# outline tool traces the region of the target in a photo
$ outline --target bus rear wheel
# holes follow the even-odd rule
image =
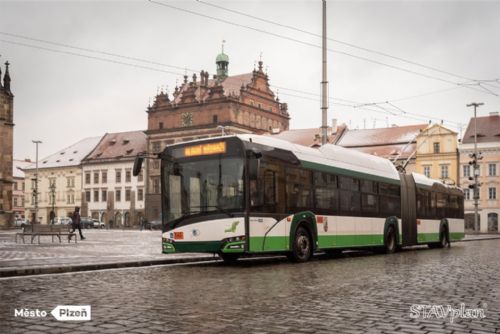
[[[294,262],[306,262],[311,258],[312,254],[312,241],[309,232],[303,226],[299,226],[296,231],[292,251],[288,257]]]
[[[385,253],[390,254],[395,253],[397,249],[396,233],[394,227],[390,226],[387,231],[385,242]]]
[[[437,245],[438,248],[443,248],[450,247],[449,235],[447,229],[445,228],[443,229],[442,229],[440,233],[439,242]]]

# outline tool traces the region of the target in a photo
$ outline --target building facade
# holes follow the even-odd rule
[[[437,179],[448,185],[458,185],[460,181],[458,172],[459,158],[457,133],[450,130],[439,124],[433,124],[420,132],[417,137],[416,146],[416,152],[415,171],[425,175],[430,178]]]
[[[25,215],[25,177],[24,168],[25,168],[32,164],[32,160],[26,159],[24,160],[14,160],[13,165],[13,177],[14,181],[13,186],[13,213],[16,219],[21,218],[27,218]]]
[[[155,154],[161,152],[167,145],[179,142],[214,137],[226,134],[255,133],[262,134],[289,129],[289,116],[286,103],[281,103],[270,88],[268,76],[264,73],[262,60],[258,62],[258,67],[250,73],[232,76],[228,76],[229,57],[223,52],[216,57],[217,74],[210,80],[208,72],[202,70],[199,78],[193,73],[192,81],[188,82],[188,76],[184,76],[184,81],[180,87],[175,87],[172,99],[164,91],[157,95],[153,105],[148,107],[147,111],[148,117],[147,144],[148,154]],[[161,219],[160,188],[160,162],[155,159],[147,159],[145,167],[147,171],[146,194],[146,216],[148,220]]]
[[[5,74],[3,77],[3,85],[2,82],[2,75],[0,67],[0,229],[7,229],[13,222],[14,218],[12,198],[13,184],[13,130],[14,126],[13,119],[13,102],[14,96],[11,91],[11,80],[9,70],[9,63],[6,62]]]
[[[474,173],[473,166],[469,163],[471,160],[471,154],[474,153],[474,142],[475,124],[477,120],[477,143],[478,151],[483,158],[477,161],[479,166],[478,173],[478,179],[480,184],[479,191],[479,228],[480,232],[500,232],[498,221],[500,214],[500,115],[497,113],[490,113],[490,115],[482,117],[472,118],[469,123],[459,148],[460,154],[460,184],[464,191],[465,195],[465,206],[466,230],[474,230],[474,190],[468,187],[474,183],[473,179]]]
[[[146,134],[142,131],[134,131],[132,132],[114,133],[106,134],[92,152],[82,161],[83,183],[82,215],[91,217],[107,224],[111,227],[130,227],[138,225],[144,215],[145,201],[144,171],[137,177],[131,175],[135,156],[146,152],[147,140]]]
[[[25,168],[25,216],[29,217],[30,221],[36,221],[42,224],[46,224],[51,221],[51,217],[64,217],[71,216],[76,206],[82,207],[82,173],[81,162],[98,144],[101,137],[94,137],[84,139],[66,148],[39,161],[38,166],[38,178],[36,176],[36,162]],[[38,208],[35,220],[35,199],[34,192],[36,188],[36,179],[38,179],[38,192],[36,197],[38,202]]]

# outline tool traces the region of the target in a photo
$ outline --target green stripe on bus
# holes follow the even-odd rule
[[[250,252],[262,252],[283,251],[288,250],[288,238],[284,236],[271,236],[263,237],[258,236],[254,237],[250,237]]]
[[[201,241],[199,242],[175,242],[174,245],[176,252],[209,252],[214,253],[220,251],[222,246],[222,241]]]
[[[379,234],[369,234],[365,235],[319,235],[318,240],[319,244],[319,248],[336,248],[345,247],[368,246],[379,246],[383,245],[383,235]]]
[[[465,233],[463,232],[453,232],[451,233],[450,234],[450,240],[454,240],[452,241],[459,240],[463,240],[461,239],[465,238]]]
[[[332,173],[346,176],[357,177],[369,180],[376,181],[380,181],[398,185],[400,185],[400,180],[396,179],[387,178],[355,171],[344,169],[337,167],[325,165],[308,161],[300,160],[304,168],[308,168],[319,171]]]

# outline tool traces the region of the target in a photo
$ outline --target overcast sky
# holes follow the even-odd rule
[[[215,72],[215,59],[225,39],[225,50],[230,59],[229,75],[251,72],[261,53],[272,85],[279,87],[280,101],[288,103],[292,128],[319,127],[321,120],[319,96],[321,76],[321,59],[320,38],[194,1],[157,1],[194,12],[189,13],[145,1],[74,2],[13,2],[0,1],[0,52],[3,72],[6,59],[11,63],[12,90],[15,95],[15,123],[14,154],[16,158],[34,157],[33,139],[41,140],[40,157],[48,155],[83,138],[111,132],[146,129],[148,100],[156,95],[158,87],[165,86],[171,92],[187,67],[190,77],[193,71],[208,70],[211,75]],[[434,68],[440,72],[329,40],[328,48],[339,52],[328,52],[328,73],[330,100],[329,119],[336,118],[354,128],[384,127],[388,124],[414,124],[445,119],[445,125],[459,133],[459,123],[467,124],[473,111],[465,105],[474,101],[486,103],[479,110],[479,116],[500,110],[500,97],[489,94],[486,89],[500,94],[500,82],[485,82],[482,89],[475,80],[492,80],[500,78],[500,2],[455,1],[328,1],[328,37]],[[206,0],[207,3],[317,34],[321,34],[321,1],[223,1]],[[199,16],[194,13],[213,17],[273,33],[268,34]],[[42,42],[34,39],[80,48],[70,48]],[[383,103],[359,108],[359,104],[378,103]],[[433,94],[400,100],[404,98],[427,93]],[[358,105],[353,107],[334,103]]]

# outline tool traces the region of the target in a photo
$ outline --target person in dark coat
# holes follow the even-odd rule
[[[73,233],[77,228],[79,231],[79,232],[81,240],[85,240],[85,238],[82,233],[81,226],[80,212],[79,214],[80,209],[79,207],[75,207],[75,210],[72,216],[72,223]]]

